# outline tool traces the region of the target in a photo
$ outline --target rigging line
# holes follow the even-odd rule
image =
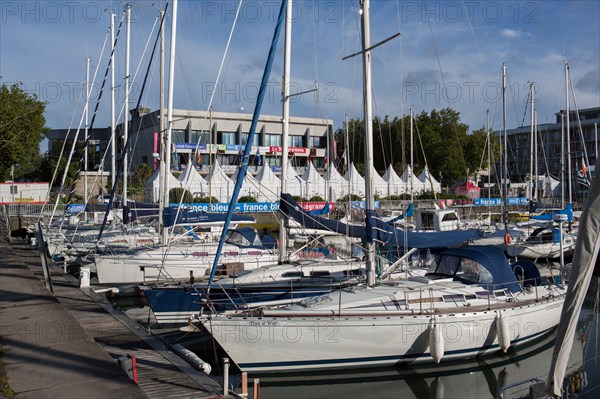
[[[395,125],[396,129],[396,133],[399,133],[401,141],[401,164],[403,167],[406,163],[405,149],[405,142],[404,113],[403,108],[404,102],[400,100],[400,122],[399,131],[396,123]],[[403,56],[402,45],[403,37],[402,34],[399,38],[399,46],[400,60],[399,64],[400,84],[400,93],[402,97],[404,96],[403,85]],[[396,1],[397,15],[397,21],[398,31],[401,32],[400,15],[400,9],[399,0]]]
[[[443,71],[439,54],[437,47],[429,13],[424,13],[426,14],[433,45],[442,81],[442,87],[441,94],[445,99],[447,103],[449,109],[451,109],[451,106],[446,94],[446,85]],[[464,153],[460,139],[458,135],[458,129],[455,129],[454,133],[455,133],[458,148],[460,153],[463,166],[466,173],[467,166],[464,157]]]
[[[569,73],[569,86],[571,90],[574,105],[575,109],[575,114],[577,118],[577,122],[583,151],[583,156],[585,159],[586,165],[589,165],[589,161],[584,137],[578,108],[574,88],[571,80],[571,76]]]
[[[383,53],[383,57],[384,61],[383,63],[384,73],[384,79],[385,95],[389,100],[389,89],[387,73],[387,59],[386,54],[385,47],[384,45],[382,49]],[[387,165],[386,160],[386,154],[381,124],[380,122],[379,128],[380,138],[382,150],[383,158],[383,162],[384,166]],[[393,155],[391,155],[393,151],[392,141],[390,136],[388,134],[389,140],[389,144],[390,158],[393,159]],[[389,127],[389,120],[388,125]]]
[[[84,158],[83,156],[80,160],[76,174],[71,186],[67,200],[67,204],[70,204],[75,188],[76,183],[77,179],[81,172],[81,168]],[[84,108],[76,136],[73,143],[73,149],[76,149],[77,137],[82,125],[85,118],[85,112],[89,107],[89,101],[91,93],[91,89],[86,96],[86,104]],[[105,38],[102,48],[100,53],[99,60],[102,60],[103,56],[108,40],[110,29],[108,29]],[[100,62],[98,62],[95,69],[92,81],[92,88],[94,84],[100,67]],[[63,181],[67,180],[66,179],[66,174],[68,171],[68,167],[72,158],[70,156],[65,172]],[[86,143],[89,141],[89,137],[85,137]],[[61,184],[60,191],[65,187]],[[88,81],[86,81],[86,85],[90,85]],[[87,197],[86,199],[85,199],[87,204]]]
[[[467,8],[466,8],[464,0],[462,0],[461,3],[465,12],[473,38],[479,56],[484,70],[487,75],[487,70],[486,65],[484,61],[483,56],[478,43],[474,30],[473,26],[471,22],[471,17],[468,12]]]

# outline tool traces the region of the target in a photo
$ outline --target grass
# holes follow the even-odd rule
[[[5,399],[10,399],[14,398],[15,393],[10,387],[8,378],[6,374],[3,359],[3,349],[0,344],[0,396],[7,398]]]

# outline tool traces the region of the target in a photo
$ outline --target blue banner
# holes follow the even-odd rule
[[[240,213],[253,213],[276,212],[279,208],[279,202],[253,202],[251,203],[240,203],[236,204],[235,212]],[[206,203],[192,203],[190,204],[183,204],[184,209],[189,209],[198,212],[224,213],[228,211],[229,203],[214,203],[210,204]],[[172,203],[169,206],[176,209],[179,204]]]
[[[366,205],[366,201],[352,201],[352,207],[356,208],[360,208],[365,209]],[[379,209],[381,207],[380,205],[380,201],[375,201],[374,204],[375,209]]]
[[[78,214],[86,211],[86,204],[68,204],[65,213],[67,215],[71,215]]]
[[[507,198],[507,205],[527,205],[529,204],[529,200],[527,198],[523,197],[511,197]]]
[[[501,198],[475,198],[474,201],[474,205],[477,206],[498,206],[502,204]]]

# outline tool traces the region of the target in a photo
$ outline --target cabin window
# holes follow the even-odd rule
[[[421,223],[422,229],[433,229],[434,227],[434,215],[431,213],[422,213],[421,216]]]
[[[328,271],[313,271],[310,273],[311,277],[330,277],[330,272]]]
[[[293,271],[291,272],[286,272],[282,274],[282,277],[285,278],[299,278],[303,277],[303,272]]]
[[[342,273],[346,276],[360,276],[361,274],[361,269],[353,269],[351,270],[346,270]]]
[[[449,221],[453,221],[458,220],[456,213],[452,212],[453,213],[448,213],[443,216],[442,221],[444,222]]]

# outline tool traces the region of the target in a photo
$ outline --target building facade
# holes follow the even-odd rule
[[[246,144],[252,120],[252,114],[182,110],[174,109],[170,154],[172,171],[180,170],[190,162],[204,175],[209,172],[209,164],[218,161],[227,173],[233,174],[239,162],[240,152]],[[300,172],[306,167],[309,157],[316,169],[323,169],[333,150],[333,121],[328,119],[297,117],[290,117],[288,144],[291,163]],[[130,174],[137,165],[145,164],[155,169],[159,166],[161,121],[160,112],[142,108],[131,111],[132,119],[128,133],[130,137],[129,156]],[[282,116],[263,115],[259,118],[253,142],[251,162],[263,162],[271,166],[274,172],[279,173],[281,166],[282,129]],[[110,128],[89,129],[90,142],[89,159],[87,170],[99,170],[110,171],[111,166],[110,153]],[[72,142],[74,131],[67,136],[67,129],[51,130],[47,135],[50,153],[57,157],[66,138]],[[117,126],[118,147],[117,154],[121,153],[123,145],[123,124]],[[78,141],[84,142],[84,134],[80,131]],[[163,122],[166,127],[166,110]],[[120,154],[116,163],[120,164]]]

